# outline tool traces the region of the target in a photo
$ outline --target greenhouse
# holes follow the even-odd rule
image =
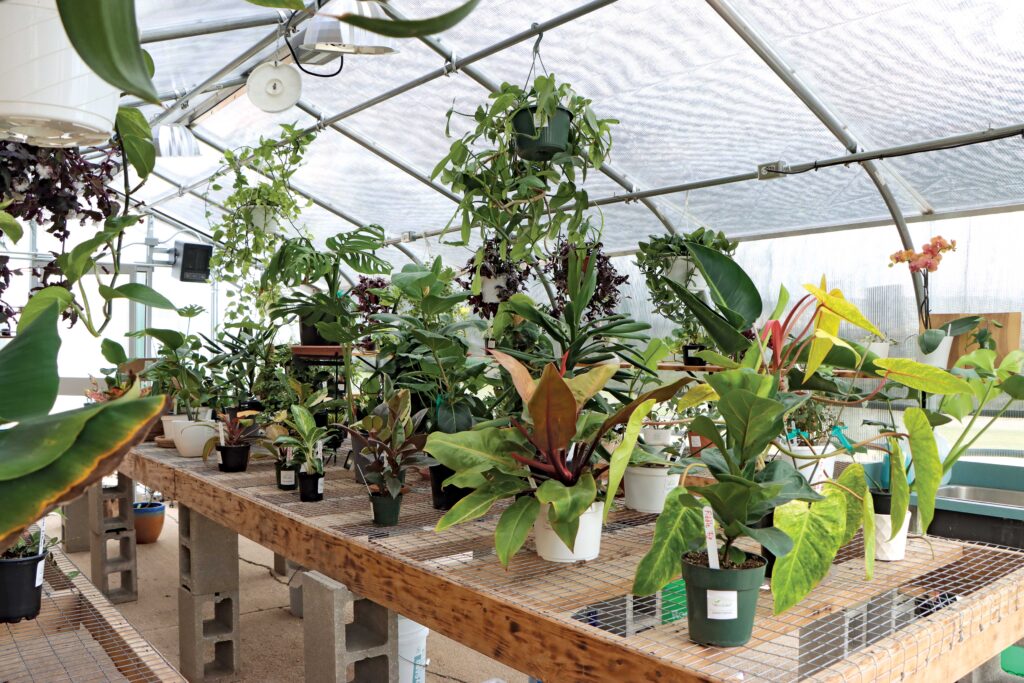
[[[739,681],[1024,682],[1024,236],[1024,4],[1016,0],[420,0],[0,0],[0,461],[0,682],[209,681],[344,683],[531,683]]]

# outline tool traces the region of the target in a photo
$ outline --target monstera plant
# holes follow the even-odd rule
[[[71,411],[50,414],[58,392],[57,356],[60,346],[57,325],[59,306],[56,302],[38,310],[30,321],[22,320],[17,336],[0,350],[0,385],[6,388],[0,395],[0,422],[7,426],[0,431],[0,518],[0,550],[10,545],[24,529],[58,505],[76,497],[115,469],[125,453],[143,439],[164,410],[166,399],[162,396],[140,398],[137,384],[120,398]]]

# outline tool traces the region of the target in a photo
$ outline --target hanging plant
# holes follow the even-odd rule
[[[484,319],[493,319],[498,312],[500,303],[507,301],[514,294],[525,291],[528,278],[528,265],[524,260],[515,261],[503,256],[500,246],[494,242],[488,242],[468,261],[465,268],[472,276],[471,280],[460,279],[459,283],[472,292],[467,301],[475,314]]]
[[[538,76],[531,86],[521,87],[506,83],[490,96],[491,104],[479,106],[473,114],[460,114],[475,120],[476,128],[451,144],[449,153],[436,165],[431,177],[438,178],[463,196],[449,225],[459,225],[463,244],[467,242],[473,229],[478,228],[485,243],[496,238],[508,244],[512,260],[520,260],[532,252],[539,241],[578,231],[585,221],[584,215],[589,194],[581,188],[589,170],[602,166],[612,146],[611,126],[618,121],[598,118],[592,110],[590,100],[574,92],[570,84],[557,82],[553,74]],[[449,126],[454,110],[448,112]]]
[[[585,319],[590,320],[613,314],[620,300],[620,287],[628,282],[628,276],[619,274],[608,256],[602,252],[602,242],[592,242],[581,245],[577,245],[561,238],[557,243],[552,256],[548,259],[543,268],[544,272],[549,275],[555,288],[555,300],[551,309],[552,316],[559,317],[570,299],[569,282],[569,251],[585,252],[586,259],[595,259],[597,272],[595,293],[586,308]]]

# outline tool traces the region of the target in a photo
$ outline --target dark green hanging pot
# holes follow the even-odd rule
[[[724,647],[742,646],[750,640],[761,585],[764,581],[766,561],[763,557],[748,553],[747,557],[759,560],[759,566],[747,569],[713,569],[688,562],[684,556],[682,564],[682,576],[686,584],[688,629],[690,640],[702,645]]]
[[[547,124],[538,131],[535,126],[534,119],[536,105],[521,110],[514,115],[512,121],[516,134],[515,143],[516,151],[521,158],[532,161],[550,161],[556,154],[567,150],[570,136],[572,115],[568,109],[559,106],[553,115],[548,119]]]

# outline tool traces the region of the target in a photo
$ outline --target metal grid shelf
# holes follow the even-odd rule
[[[976,648],[996,646],[980,632],[1008,616],[1024,624],[1024,552],[996,546],[931,537],[910,537],[906,561],[876,562],[874,580],[864,581],[863,545],[859,537],[840,552],[829,575],[802,603],[775,617],[769,590],[761,592],[752,641],[742,648],[706,648],[688,641],[682,586],[673,586],[654,597],[638,598],[629,594],[636,565],[650,546],[656,515],[637,513],[616,505],[604,530],[600,557],[593,561],[566,565],[547,562],[537,557],[531,538],[505,571],[498,562],[493,547],[493,534],[501,509],[437,535],[432,529],[443,513],[432,508],[426,483],[414,481],[403,503],[400,527],[373,527],[365,489],[342,467],[328,465],[324,502],[300,504],[297,492],[281,492],[265,485],[245,487],[241,476],[220,474],[215,467],[175,458],[175,452],[142,446],[130,455],[126,465],[150,468],[156,464],[175,469],[178,488],[191,476],[226,488],[225,495],[259,503],[258,515],[282,514],[314,529],[372,549],[481,595],[493,596],[524,611],[564,623],[601,648],[610,643],[666,663],[666,671],[683,668],[707,680],[787,682],[801,680],[906,680],[929,672],[930,660],[970,641]],[[248,481],[263,482],[270,463],[251,463]],[[319,551],[305,548],[307,562]]]
[[[104,681],[129,681],[133,683],[168,682],[185,682],[171,666],[78,571],[74,564],[58,549],[54,548],[44,570],[42,610],[36,619],[12,624],[0,624],[0,681],[7,683],[87,683]]]

